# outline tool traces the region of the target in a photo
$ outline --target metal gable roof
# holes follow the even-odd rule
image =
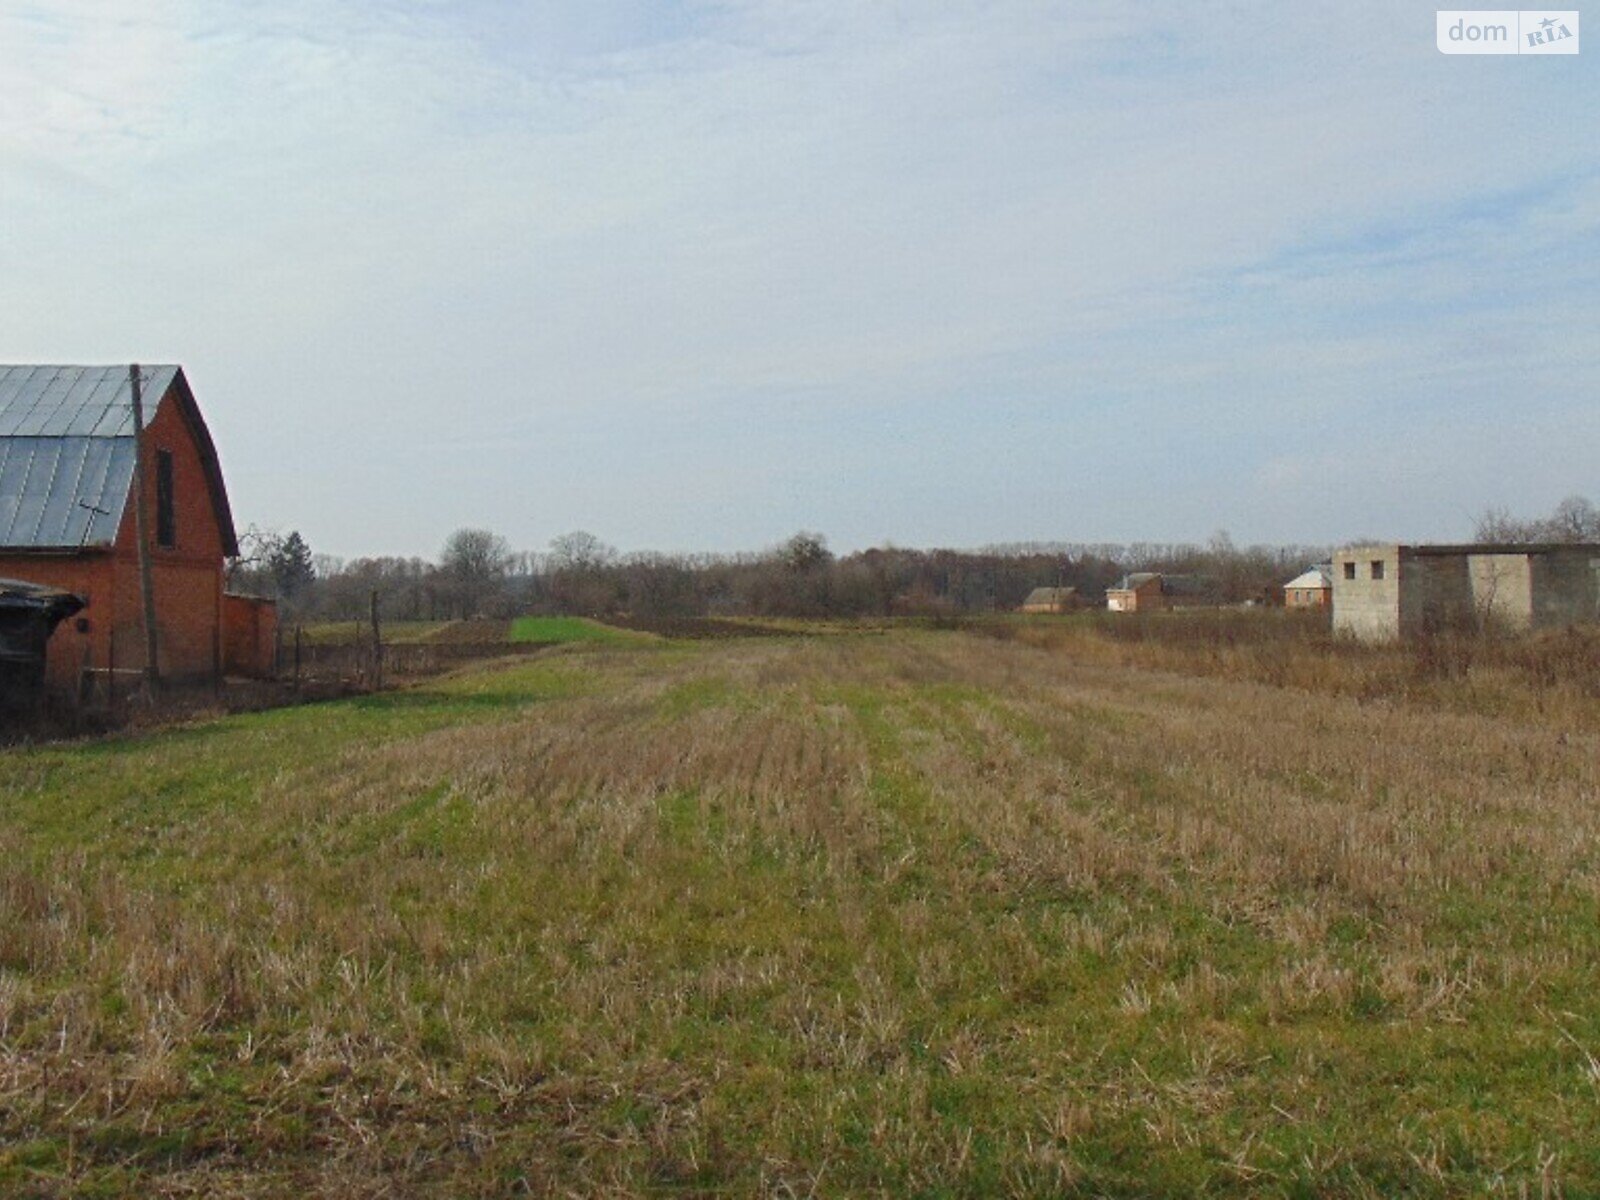
[[[0,547],[59,548],[109,543],[114,540],[130,490],[134,469],[133,438],[47,437],[0,437]]]
[[[132,432],[131,392],[127,366],[24,366],[0,366],[0,437],[30,436],[37,437],[130,437]],[[180,369],[174,364],[142,367],[143,390],[150,403],[146,408],[146,426],[153,417],[157,401],[169,390]]]
[[[1126,575],[1112,590],[1123,591],[1134,590],[1153,580],[1161,581],[1163,577],[1160,573],[1152,572],[1135,572]]]
[[[0,366],[0,549],[73,549],[114,541],[130,493],[135,461],[131,392],[127,366],[25,366]],[[224,529],[224,545],[233,543],[233,530],[209,438],[185,385],[178,390],[205,460]],[[145,425],[150,425],[160,404],[183,375],[175,364],[142,367]]]
[[[1286,589],[1311,589],[1328,588],[1332,586],[1331,576],[1328,570],[1320,566],[1312,568],[1282,586]]]

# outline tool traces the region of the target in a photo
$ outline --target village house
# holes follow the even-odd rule
[[[1116,586],[1106,591],[1107,610],[1114,612],[1140,612],[1157,611],[1167,607],[1162,574],[1150,572],[1139,572],[1126,575]]]
[[[1336,553],[1333,563],[1333,630],[1368,640],[1388,640],[1446,628],[1481,628],[1490,624],[1512,631],[1600,620],[1600,544],[1506,544],[1404,545],[1392,543],[1351,547]]]
[[[1283,586],[1284,604],[1286,608],[1324,610],[1330,607],[1332,602],[1332,564],[1315,565]]]
[[[1116,612],[1141,612],[1162,611],[1179,607],[1215,606],[1220,601],[1215,579],[1203,575],[1156,572],[1137,572],[1126,575],[1116,586],[1106,591],[1107,609]]]
[[[45,677],[49,686],[65,690],[144,669],[145,643],[134,496],[136,448],[129,367],[0,366],[0,576],[63,589],[82,599],[84,608],[57,628],[48,643]],[[146,521],[156,615],[157,664],[164,679],[215,679],[223,673],[265,674],[271,671],[276,616],[272,602],[229,595],[225,589],[225,559],[238,556],[239,548],[216,450],[182,368],[169,365],[142,368],[141,386],[146,462]]]
[[[1081,606],[1076,587],[1037,587],[1030,592],[1020,607],[1021,613],[1034,614],[1056,614],[1068,612]]]

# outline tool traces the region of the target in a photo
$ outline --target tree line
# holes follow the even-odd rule
[[[880,547],[837,556],[820,533],[803,531],[764,551],[736,554],[624,553],[584,530],[558,536],[542,551],[513,551],[504,537],[484,529],[461,529],[449,536],[436,561],[415,557],[380,556],[345,559],[313,553],[298,530],[285,535],[251,529],[241,540],[243,550],[230,579],[231,590],[276,597],[288,613],[301,620],[362,619],[376,594],[383,618],[431,620],[540,614],[567,614],[660,619],[711,616],[857,617],[903,615],[939,616],[1016,609],[1036,587],[1072,587],[1090,604],[1131,571],[1158,571],[1202,577],[1219,603],[1271,597],[1286,579],[1329,554],[1320,546],[1237,546],[1222,532],[1202,546],[1180,543],[1020,543],[971,550]]]
[[[383,618],[435,620],[532,614],[565,614],[662,619],[724,615],[812,617],[941,616],[1016,609],[1036,587],[1072,587],[1087,604],[1102,603],[1105,591],[1131,572],[1150,571],[1191,576],[1215,603],[1278,602],[1285,581],[1331,556],[1327,545],[1236,545],[1225,531],[1205,543],[1013,543],[971,550],[880,547],[836,556],[821,533],[804,531],[760,552],[727,555],[621,552],[589,532],[576,531],[556,537],[543,551],[514,551],[504,537],[486,529],[464,528],[452,533],[436,558],[382,556],[345,559],[313,552],[298,530],[285,535],[253,528],[245,533],[229,582],[233,590],[274,597],[299,620],[362,619],[375,593]],[[1493,507],[1475,522],[1477,540],[1497,542],[1600,541],[1600,510],[1582,496],[1563,500],[1547,518],[1521,519]]]
[[[1575,495],[1562,500],[1547,517],[1526,519],[1513,516],[1504,506],[1488,508],[1475,522],[1476,541],[1490,543],[1600,543],[1600,509],[1585,496]]]

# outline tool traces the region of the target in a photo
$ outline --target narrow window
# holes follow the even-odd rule
[[[1370,575],[1373,580],[1383,580],[1385,564],[1382,560],[1373,560],[1370,565]]]
[[[165,450],[157,450],[157,473],[156,485],[157,499],[157,544],[164,548],[175,548],[175,525],[173,459],[172,452]]]
[[[1348,561],[1343,564],[1344,576],[1345,580],[1356,580],[1356,563],[1353,561]]]

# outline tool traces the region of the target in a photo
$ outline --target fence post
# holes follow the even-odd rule
[[[85,641],[83,660],[79,678],[78,705],[80,709],[88,706],[93,700],[93,688],[92,643]]]
[[[298,693],[301,687],[302,643],[303,626],[297,624],[295,628],[293,647],[293,690]]]
[[[374,690],[381,690],[383,685],[383,648],[381,638],[379,607],[379,593],[375,589],[370,592],[370,611],[372,646],[372,676]]]

